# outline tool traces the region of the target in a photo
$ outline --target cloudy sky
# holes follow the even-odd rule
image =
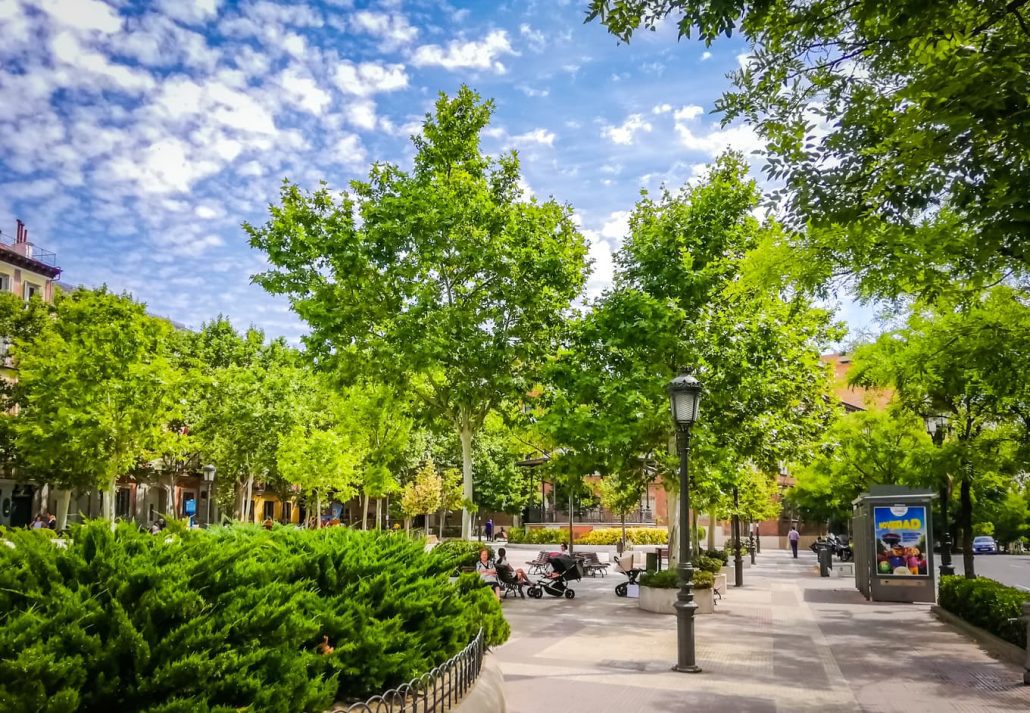
[[[411,161],[410,137],[440,90],[451,94],[463,82],[496,101],[496,114],[484,147],[491,153],[517,147],[529,190],[574,205],[595,260],[591,289],[596,294],[611,277],[611,254],[623,238],[627,214],[643,188],[682,184],[728,145],[749,153],[758,146],[747,127],[720,128],[711,108],[746,48],[737,40],[724,40],[709,49],[696,42],[677,42],[673,28],[639,35],[631,46],[620,45],[595,23],[583,25],[585,0],[442,2],[438,0],[334,0],[288,3],[218,0],[0,0],[0,230],[11,236],[16,217],[26,221],[32,241],[57,253],[65,282],[129,291],[158,313],[192,326],[225,312],[241,327],[251,323],[295,341],[303,330],[283,299],[269,297],[249,279],[264,267],[262,256],[248,247],[240,221],[262,222],[284,176],[310,187],[323,178],[336,187],[365,174],[370,160]],[[860,324],[865,318],[849,306],[843,315]]]

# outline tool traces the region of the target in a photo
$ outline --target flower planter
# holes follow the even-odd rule
[[[696,589],[693,591],[694,599],[698,606],[696,614],[713,614],[715,611],[715,603],[713,589],[707,588],[705,589]]]
[[[639,608],[646,611],[662,614],[676,614],[675,605],[679,589],[656,588],[641,586],[638,604]],[[711,588],[693,590],[694,600],[697,605],[696,614],[712,614],[715,610],[714,592]]]
[[[721,573],[715,575],[715,583],[713,588],[721,594],[725,596],[727,589],[727,578],[726,574]]]
[[[639,608],[646,611],[662,614],[675,614],[674,604],[679,590],[675,588],[656,588],[644,586],[640,586],[638,604]]]

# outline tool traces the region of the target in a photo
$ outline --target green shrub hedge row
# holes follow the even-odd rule
[[[238,526],[152,536],[125,524],[112,531],[108,523],[96,522],[74,529],[66,550],[31,530],[9,531],[6,536],[15,547],[0,546],[0,711],[206,713],[324,711],[336,701],[358,700],[421,674],[460,651],[483,626],[489,644],[503,643],[510,631],[493,596],[471,573],[450,584],[450,560],[425,554],[421,543],[397,534],[359,532],[344,528],[308,530]],[[318,650],[324,636],[335,650],[328,654]]]
[[[507,541],[511,543],[532,544],[558,544],[568,541],[568,533],[567,529],[548,528],[538,528],[528,529],[511,527],[507,533],[508,537]]]
[[[674,589],[679,587],[678,572],[675,568],[659,571],[649,571],[642,574],[640,580],[640,585],[649,587]],[[696,570],[692,578],[693,589],[711,589],[714,585],[714,574],[704,570]]]
[[[668,531],[664,528],[627,528],[626,532],[627,540],[634,544],[649,545],[666,545],[668,541]],[[576,543],[587,545],[615,545],[621,541],[622,533],[621,528],[598,528],[576,539]]]
[[[977,626],[1021,648],[1027,645],[1026,624],[1018,619],[1022,614],[1022,604],[1030,598],[1030,593],[1000,583],[986,578],[967,579],[961,576],[948,576],[941,578],[939,588],[939,605],[948,611]]]

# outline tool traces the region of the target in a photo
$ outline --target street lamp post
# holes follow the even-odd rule
[[[941,498],[942,534],[941,541],[941,562],[939,569],[941,577],[955,574],[951,558],[951,541],[948,516],[949,489],[946,484],[942,487]],[[937,447],[941,449],[949,425],[947,415],[925,415],[924,420],[927,432]]]
[[[204,480],[208,483],[208,503],[207,524],[209,528],[213,523],[214,493],[214,482],[216,471],[216,467],[212,465],[206,465],[202,468]]]
[[[675,605],[677,617],[677,637],[678,663],[672,669],[680,672],[697,673],[702,672],[695,659],[694,617],[697,606],[692,595],[693,558],[690,536],[689,450],[690,446],[690,430],[697,417],[702,386],[691,374],[683,373],[671,381],[668,386],[672,416],[676,425],[677,445],[680,461],[680,513],[679,562],[678,567],[680,587]]]

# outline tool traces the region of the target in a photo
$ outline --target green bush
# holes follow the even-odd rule
[[[494,558],[494,551],[492,547],[484,543],[473,542],[462,540],[447,540],[434,547],[431,552],[432,557],[440,562],[440,572],[452,572],[456,569],[463,567],[473,567],[479,559],[479,554],[482,549],[487,549],[490,557]]]
[[[985,578],[967,579],[961,576],[949,576],[941,578],[939,588],[939,603],[941,607],[969,622],[1021,648],[1027,647],[1026,624],[1018,619],[1022,614],[1022,604],[1030,598],[1030,593]]]
[[[626,528],[627,540],[635,544],[646,545],[668,545],[668,531],[663,528],[639,528]],[[622,533],[621,528],[597,528],[576,539],[576,543],[587,545],[615,545],[621,541]]]
[[[642,574],[639,581],[641,586],[646,586],[654,588],[662,588],[667,589],[678,588],[678,572],[672,568],[660,571],[648,571]]]
[[[73,528],[70,545],[64,549],[28,530],[6,533],[16,547],[0,546],[0,711],[142,711],[224,713],[235,711],[324,711],[336,701],[359,699],[424,673],[462,649],[482,625],[490,645],[505,641],[510,631],[494,598],[474,574],[463,575],[454,586],[441,571],[441,558],[425,554],[420,543],[399,535],[334,528],[315,530],[237,526],[154,537],[125,524],[112,531],[106,521]],[[324,636],[336,650],[325,656],[317,650]]]
[[[709,557],[705,555],[701,555],[696,563],[698,570],[709,572],[713,574],[718,574],[724,565],[722,560],[714,557]]]
[[[715,576],[712,572],[702,570],[695,573],[692,579],[694,589],[710,589],[714,586]]]
[[[710,549],[702,551],[703,555],[712,558],[719,559],[724,567],[728,563],[729,559],[728,551],[724,549]]]
[[[567,529],[548,528],[536,528],[532,529],[518,528],[512,528],[507,532],[508,536],[507,542],[514,544],[559,544],[568,540],[568,533]]]

